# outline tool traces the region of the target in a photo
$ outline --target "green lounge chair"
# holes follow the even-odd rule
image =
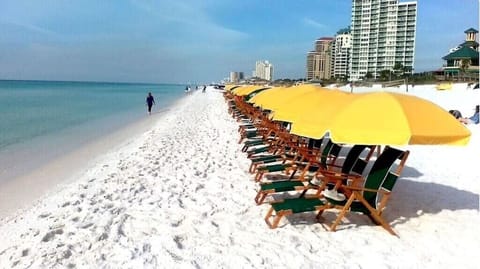
[[[374,151],[375,146],[359,145],[354,145],[349,151],[345,158],[343,165],[339,166],[334,164],[327,164],[325,159],[324,161],[315,173],[322,179],[322,175],[331,176],[340,176],[343,174],[349,174],[353,172],[360,174],[362,173]],[[305,194],[308,189],[316,188],[318,194],[324,189],[326,188],[327,182],[323,182],[320,186],[311,182],[315,179],[311,179],[305,185],[304,181],[298,180],[262,183],[260,185],[260,189],[255,197],[255,201],[258,205],[262,204],[266,197],[271,194],[275,193],[291,191],[303,191],[302,196]],[[339,153],[334,152],[330,152],[330,155]],[[363,156],[361,155],[366,150],[366,154]],[[338,171],[339,167],[341,171]]]
[[[293,172],[289,179],[293,179],[294,176],[298,169],[302,169],[302,173],[300,176],[302,179],[309,170],[313,160],[313,156],[306,156],[310,154],[316,156],[315,150],[306,149],[298,150],[297,154],[295,158],[289,161],[284,163],[267,165],[261,166],[257,166],[257,172],[255,176],[255,181],[257,182],[261,181],[261,180],[266,173],[282,172],[282,171],[288,174],[289,170],[293,170]],[[321,159],[320,163],[324,164],[332,158],[331,152],[333,147],[334,148],[339,151],[339,146],[334,144],[329,138],[327,143],[324,147],[321,154]]]
[[[330,231],[336,231],[334,230],[348,210],[364,212],[373,219],[375,223],[380,224],[392,234],[395,234],[389,225],[380,217],[381,211],[385,208],[388,197],[395,182],[402,170],[409,153],[408,151],[402,151],[387,146],[374,163],[365,180],[365,188],[344,185],[343,187],[350,190],[351,194],[345,194],[349,199],[343,202],[328,198],[326,204],[317,197],[302,197],[284,200],[272,204],[265,218],[267,225],[271,228],[276,228],[282,217],[293,214],[305,212],[318,211],[317,220],[325,210],[339,206],[342,210],[336,220],[330,227]],[[364,179],[360,175],[356,174],[348,175],[348,179],[357,182]],[[393,165],[398,160],[400,161],[395,172],[389,172]],[[376,201],[379,193],[384,194],[382,200],[378,206]],[[345,182],[344,176],[336,179]],[[274,212],[276,213],[271,222],[270,220]]]
[[[337,226],[348,211],[352,211],[362,213],[368,216],[375,224],[380,225],[393,235],[397,235],[388,223],[381,217],[382,213],[385,208],[394,186],[403,169],[410,151],[404,151],[387,146],[375,162],[365,180],[357,178],[353,179],[350,185],[342,185],[343,192],[348,199],[340,201],[326,197],[327,203],[319,212],[317,217],[321,216],[325,209],[335,208],[340,209],[338,216],[330,227],[330,231],[335,231]],[[358,187],[360,181],[363,181],[363,186]],[[393,166],[397,163],[396,168]]]
[[[278,140],[269,142],[271,146],[277,148],[274,149],[272,154],[255,155],[251,155],[250,158],[252,162],[249,169],[249,173],[255,173],[258,166],[264,166],[275,162],[279,162],[284,163],[288,160],[293,160],[297,156],[298,152],[294,152],[294,148],[287,146],[282,146],[282,140],[279,138]],[[310,139],[308,143],[308,148],[312,150],[319,150],[321,147],[323,141],[323,137],[322,139]]]

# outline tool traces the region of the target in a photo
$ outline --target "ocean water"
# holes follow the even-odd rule
[[[156,102],[152,112],[157,113],[167,109],[169,105],[183,96],[184,85],[159,84],[117,83],[39,81],[0,81],[0,180],[19,172],[19,167],[26,167],[22,170],[27,170],[38,164],[40,160],[50,159],[64,153],[101,136],[114,131],[138,120],[147,117],[145,99],[148,92],[152,92]]]

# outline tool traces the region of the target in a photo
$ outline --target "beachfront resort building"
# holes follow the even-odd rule
[[[273,70],[274,72],[273,65],[267,61],[256,61],[255,69],[254,73],[254,77],[255,77],[269,81],[272,81],[273,77]]]
[[[443,57],[446,62],[443,69],[445,75],[454,77],[460,75],[470,75],[478,77],[479,67],[479,44],[477,41],[477,36],[478,30],[471,28],[465,31],[466,37],[464,42],[455,48],[451,49],[449,54]]]
[[[351,61],[349,74],[352,81],[363,79],[369,73],[373,78],[377,78],[382,70],[388,70],[392,71],[395,65],[401,64],[404,70],[412,73],[414,65],[415,36],[416,30],[417,1],[400,2],[397,0],[352,0],[351,31],[352,36],[351,53]]]
[[[233,71],[231,72],[230,73],[230,82],[233,83],[237,83],[244,79],[244,75],[243,72],[239,72]]]
[[[333,72],[332,76],[336,78],[348,78],[349,66],[350,53],[351,47],[351,39],[350,28],[346,28],[338,31],[336,35],[334,40],[332,49],[333,53],[332,56],[333,68]]]
[[[323,37],[315,40],[315,50],[308,52],[307,57],[307,65],[306,80],[315,80],[330,79],[332,75],[333,71],[332,57],[332,49],[334,41],[334,38],[330,37]]]

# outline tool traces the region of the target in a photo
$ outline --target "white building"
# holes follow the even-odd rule
[[[397,0],[352,0],[352,14],[351,27],[352,41],[350,73],[350,79],[355,81],[364,78],[367,73],[371,73],[374,78],[378,77],[380,72],[384,70],[393,70],[394,65],[398,63],[402,64],[406,69],[412,71],[414,66],[415,33],[416,29],[417,1],[401,2]]]
[[[273,70],[273,65],[267,61],[257,61],[256,64],[255,73],[255,77],[261,78],[262,79],[269,80],[269,81],[273,80],[273,74],[274,68]]]
[[[333,77],[338,78],[344,78],[348,76],[349,71],[350,49],[351,51],[352,40],[350,32],[350,29],[346,28],[348,29],[343,29],[338,32],[335,38],[332,49],[333,51],[332,57],[333,67]]]

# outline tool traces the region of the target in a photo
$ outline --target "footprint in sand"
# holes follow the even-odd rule
[[[63,229],[55,229],[57,230],[53,230],[44,235],[44,236],[41,241],[44,242],[48,242],[52,240],[55,236],[56,235],[64,234],[63,233]]]

